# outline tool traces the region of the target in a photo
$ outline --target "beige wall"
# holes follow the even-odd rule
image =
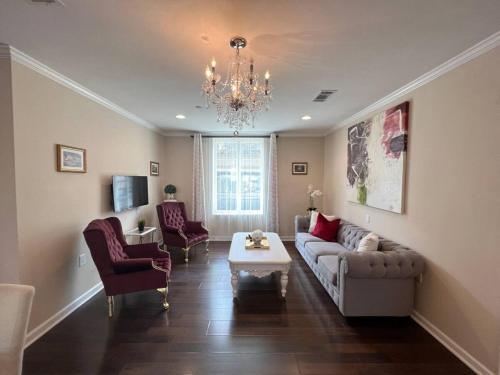
[[[340,129],[327,137],[325,145],[325,189],[327,193],[325,204],[328,209],[344,218],[411,247],[426,257],[426,270],[422,284],[418,285],[416,310],[493,372],[497,372],[498,360],[498,295],[500,260],[499,242],[500,206],[500,47],[452,71],[391,104],[411,100],[407,182],[406,211],[403,216],[347,202],[345,193],[347,140],[346,128]],[[371,223],[365,223],[365,214],[371,215]]]
[[[16,197],[15,172],[14,139],[14,129],[12,105],[12,91],[11,68],[10,58],[0,58],[0,169],[1,173],[0,182],[0,283],[17,283],[19,280],[19,275],[17,245],[17,220]]]
[[[177,190],[176,198],[180,201],[185,202],[188,216],[191,217],[192,185],[192,172],[193,150],[193,139],[187,135],[182,137],[164,137],[164,145],[162,153],[162,163],[164,172],[161,177],[162,187],[168,184],[172,184],[176,186]]]
[[[306,210],[309,206],[309,201],[307,193],[307,186],[312,183],[316,189],[322,189],[323,185],[323,172],[324,138],[304,138],[280,137],[278,141],[278,169],[279,173],[278,182],[280,232],[281,236],[294,236],[294,216],[298,214],[305,214]],[[292,162],[308,162],[308,175],[291,175],[291,166]],[[315,199],[316,206],[321,209],[323,198]]]
[[[36,292],[30,327],[37,326],[100,281],[81,232],[93,218],[112,216],[110,203],[110,184],[112,174],[149,175],[149,160],[159,160],[163,137],[131,122],[115,113],[20,64],[12,63],[15,130],[14,136],[15,142],[17,201],[19,236],[19,254],[21,282],[34,285]],[[84,174],[56,172],[55,146],[59,143],[87,149],[88,172]],[[156,223],[153,207],[161,198],[159,177],[149,177],[150,205],[118,215],[125,229],[135,228],[138,217],[145,217],[148,223]],[[87,254],[88,265],[78,268],[78,256],[81,252]]]
[[[294,236],[293,218],[297,214],[303,214],[308,206],[307,187],[310,183],[321,189],[323,185],[323,154],[324,138],[302,138],[278,137],[278,178],[280,235],[285,236]],[[174,184],[178,189],[177,199],[185,201],[189,215],[191,215],[192,187],[192,164],[193,140],[189,137],[165,137],[162,163],[164,173],[162,177],[163,185],[170,183]],[[309,167],[308,176],[291,175],[291,162],[308,162]],[[321,208],[321,198],[317,202]]]

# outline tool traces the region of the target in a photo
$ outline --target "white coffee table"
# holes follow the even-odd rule
[[[232,276],[231,280],[233,292],[233,297],[237,297],[238,279],[238,275],[239,271],[245,271],[254,276],[261,278],[277,271],[281,272],[281,294],[284,299],[288,280],[288,274],[292,261],[287,251],[279,237],[276,233],[268,232],[264,233],[268,240],[270,249],[266,250],[249,250],[245,249],[245,239],[248,233],[244,232],[238,232],[233,235],[228,259]]]

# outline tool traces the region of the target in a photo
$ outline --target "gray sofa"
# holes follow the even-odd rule
[[[421,255],[399,244],[380,237],[379,251],[356,252],[359,242],[369,231],[345,221],[341,221],[337,237],[337,242],[327,242],[308,233],[309,223],[309,217],[295,216],[295,245],[302,256],[331,297],[344,316],[409,316],[412,312],[414,301],[415,280],[424,270],[424,261]]]

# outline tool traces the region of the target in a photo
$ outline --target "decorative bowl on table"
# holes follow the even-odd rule
[[[262,230],[258,229],[252,232],[250,236],[255,245],[260,246],[261,242],[264,237]]]
[[[258,229],[249,234],[246,238],[245,244],[245,248],[248,250],[268,250],[269,248],[269,244],[262,230]]]

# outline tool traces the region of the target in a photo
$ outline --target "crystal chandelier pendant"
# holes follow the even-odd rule
[[[259,75],[255,73],[253,59],[247,60],[240,55],[240,50],[244,48],[247,43],[245,38],[237,36],[230,39],[230,46],[236,50],[235,56],[228,66],[228,73],[225,80],[221,82],[221,77],[216,70],[216,61],[212,60],[210,66],[207,66],[205,72],[206,79],[202,86],[203,92],[205,96],[207,109],[211,104],[215,106],[217,113],[217,121],[227,124],[230,128],[234,129],[234,134],[238,135],[240,131],[246,127],[254,127],[257,114],[264,110],[268,110],[271,99],[271,87],[269,83],[270,73],[266,72],[263,82],[260,79]]]

